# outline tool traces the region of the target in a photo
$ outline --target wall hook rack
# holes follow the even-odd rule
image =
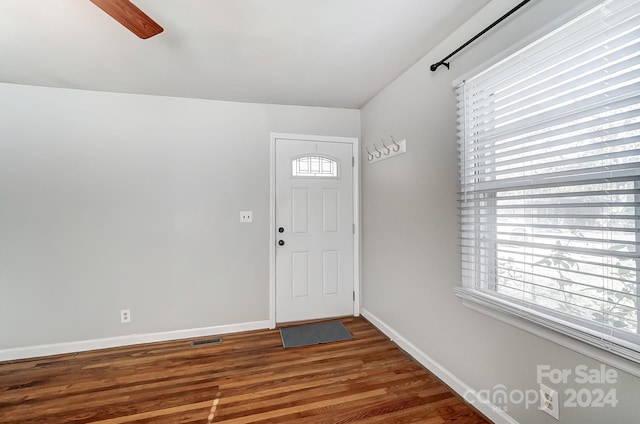
[[[398,142],[391,136],[391,144],[387,145],[383,138],[382,143],[382,150],[378,149],[377,145],[373,142],[373,146],[374,152],[372,153],[369,149],[369,147],[365,147],[368,155],[367,160],[368,158],[369,163],[373,163],[393,157],[406,152],[406,138]]]

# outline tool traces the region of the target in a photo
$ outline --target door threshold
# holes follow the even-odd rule
[[[276,329],[280,328],[284,328],[294,326],[310,324],[329,321],[338,320],[347,320],[355,318],[355,315],[342,315],[344,316],[329,317],[321,318],[306,320],[290,321],[284,322],[276,322]]]

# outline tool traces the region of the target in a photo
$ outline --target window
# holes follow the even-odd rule
[[[609,0],[465,82],[457,88],[460,120],[460,214],[462,273],[462,288],[457,291],[459,296],[533,321],[640,363],[640,278],[638,274],[640,246],[640,3],[632,0]]]
[[[321,177],[338,178],[338,165],[337,161],[326,157],[316,156],[305,156],[292,160],[292,176],[297,177]]]

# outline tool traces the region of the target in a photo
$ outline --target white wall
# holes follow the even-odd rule
[[[249,104],[95,92],[0,84],[0,349],[183,330],[268,320],[269,292],[269,132],[360,137],[359,110]],[[254,224],[239,224],[239,210],[253,210]],[[132,323],[121,326],[119,314],[121,309],[131,308]]]
[[[496,55],[503,54],[548,23],[580,3],[576,0],[537,0],[452,60],[450,71],[443,67],[433,74],[429,67],[514,6],[518,1],[494,0],[481,12],[369,102],[362,110],[363,310],[377,318],[446,370],[476,390],[491,389],[500,384],[511,390],[537,389],[536,366],[548,364],[553,368],[572,369],[580,363],[596,369],[600,364],[592,359],[464,307],[453,291],[460,283],[457,212],[457,168],[455,100],[451,82]],[[640,415],[640,379],[620,371],[617,385],[594,386],[616,389],[619,403],[616,408],[561,408],[562,423],[637,423]],[[396,140],[407,138],[407,153],[375,164],[367,164],[364,148],[384,138],[388,143],[391,133]],[[509,414],[521,423],[555,423],[554,419],[531,407],[527,409],[512,402],[507,405]],[[583,387],[569,384],[555,388]]]

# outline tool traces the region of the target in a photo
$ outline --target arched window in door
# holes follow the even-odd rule
[[[321,156],[304,156],[296,158],[292,162],[292,176],[297,177],[315,177],[338,178],[338,162],[330,158]]]

